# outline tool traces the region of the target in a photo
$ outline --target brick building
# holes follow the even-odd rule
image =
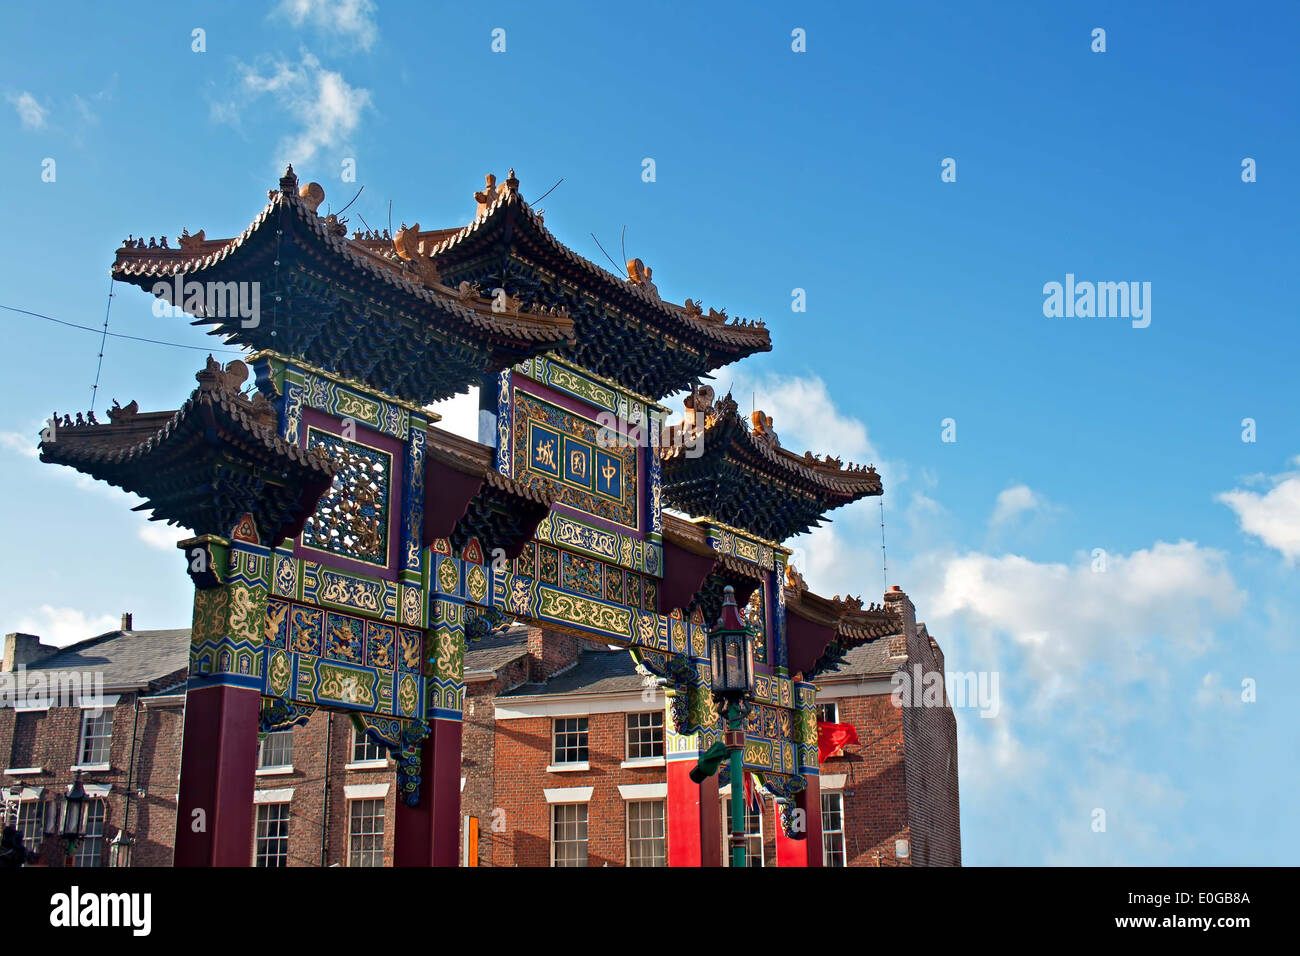
[[[462,760],[462,861],[484,866],[667,865],[666,703],[662,689],[638,670],[629,652],[518,624],[471,644],[465,658],[466,697]],[[60,801],[78,768],[98,807],[92,833],[75,855],[77,865],[106,865],[108,844],[121,830],[134,836],[134,865],[171,865],[189,630],[137,631],[125,628],[60,650],[43,645],[32,635],[8,635],[4,672],[103,673],[104,718],[81,706],[91,700],[32,701],[0,710],[0,750],[10,754],[2,785],[18,795],[19,824],[45,863],[63,863],[57,833]],[[827,865],[960,865],[955,723],[951,708],[898,708],[890,701],[891,675],[920,663],[924,672],[943,671],[943,654],[924,628],[906,617],[907,631],[857,648],[816,680],[822,721],[854,726],[859,740],[822,766],[823,861]],[[254,824],[248,858],[257,865],[325,866],[392,865],[397,767],[387,753],[358,733],[347,715],[318,712],[300,726],[267,735],[258,743]],[[782,835],[771,796],[760,794],[762,807],[749,813],[751,865],[777,865]],[[717,838],[721,852],[730,786],[719,795]]]
[[[569,643],[547,662],[555,676],[529,679],[523,664],[533,657],[522,634],[508,631],[492,648],[469,653],[493,655],[480,666],[494,675],[495,734],[486,733],[487,715],[481,716],[481,748],[495,744],[495,754],[476,750],[478,767],[468,770],[462,811],[482,820],[481,864],[503,866],[591,865],[665,865],[666,824],[665,703],[661,691],[641,675],[625,650]],[[923,625],[907,616],[906,631],[848,651],[843,662],[816,679],[822,722],[852,725],[859,739],[822,767],[823,863],[832,866],[961,865],[955,716],[945,697],[942,707],[896,707],[891,699],[891,676],[919,664],[923,673],[944,674],[943,654]],[[778,865],[778,843],[783,840],[772,797],[763,795],[761,808],[748,812],[750,865]],[[718,838],[721,849],[730,794],[729,785],[720,790]],[[480,715],[488,708],[487,693],[474,696]],[[488,834],[494,812],[499,832]]]
[[[0,708],[0,753],[6,761],[1,785],[7,814],[15,816],[27,850],[37,852],[40,864],[64,863],[64,842],[58,838],[64,797],[78,773],[90,799],[85,838],[72,855],[75,865],[106,865],[113,840],[122,832],[137,835],[130,857],[137,866],[164,866],[172,863],[189,643],[189,629],[133,631],[130,616],[124,614],[121,629],[61,649],[42,644],[35,635],[7,634],[4,646],[5,707]]]

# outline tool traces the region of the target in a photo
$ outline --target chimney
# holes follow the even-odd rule
[[[558,672],[572,666],[578,659],[584,642],[571,636],[535,627],[528,627],[526,647],[530,660],[530,681],[542,683]]]
[[[127,632],[133,630],[133,614],[130,612],[123,612],[121,616],[121,624],[120,631]]]
[[[4,637],[3,662],[0,666],[0,672],[10,672],[25,668],[30,664],[45,658],[57,652],[59,648],[41,643],[39,636],[23,633],[9,633]]]

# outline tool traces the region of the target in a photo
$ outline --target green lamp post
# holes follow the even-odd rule
[[[754,685],[753,656],[753,638],[736,605],[734,590],[729,584],[724,591],[724,598],[719,619],[710,636],[710,656],[712,668],[713,694],[723,702],[726,727],[723,744],[712,746],[691,774],[693,779],[700,774],[696,782],[716,771],[724,750],[729,759],[731,788],[731,858],[733,867],[744,867],[746,863],[746,841],[743,755],[745,736],[743,721],[749,709],[747,698],[752,696]]]

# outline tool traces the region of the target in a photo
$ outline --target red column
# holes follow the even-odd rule
[[[693,761],[677,760],[666,764],[667,780],[666,826],[667,832],[667,865],[672,866],[701,866],[701,834],[700,830],[699,795],[700,787],[690,780],[689,772],[693,765]]]
[[[399,794],[395,817],[394,865],[400,867],[457,866],[459,862],[462,721],[455,719],[435,719],[431,720],[430,734],[422,743],[420,800],[416,807],[408,806]]]
[[[806,867],[808,863],[807,839],[794,839],[786,835],[777,807],[776,801],[773,801],[773,818],[775,822],[777,867]]]
[[[688,777],[695,761],[681,760],[667,763],[667,778],[668,796],[666,809],[667,845],[667,862],[669,866],[721,866],[721,822],[717,779],[716,775],[697,785]]]
[[[218,684],[188,689],[186,697],[174,858],[175,866],[251,866],[252,860],[253,802],[261,692],[250,688]]]
[[[806,856],[806,865],[810,867],[821,867],[823,863],[822,819],[819,776],[815,774],[807,774],[807,785],[796,800],[796,805],[802,807],[806,814],[807,838],[805,842]]]
[[[716,775],[705,780],[699,787],[699,797],[701,809],[700,826],[702,854],[701,865],[707,867],[722,867],[722,819],[718,777]]]
[[[805,833],[803,839],[794,839],[786,836],[778,816],[776,816],[776,846],[778,867],[819,867],[823,865],[822,829],[819,778],[815,775],[808,775],[806,789],[796,796],[796,810],[803,810]]]

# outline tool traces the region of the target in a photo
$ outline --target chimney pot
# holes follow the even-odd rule
[[[133,614],[130,612],[123,612],[121,616],[121,630],[125,632],[133,630]]]

